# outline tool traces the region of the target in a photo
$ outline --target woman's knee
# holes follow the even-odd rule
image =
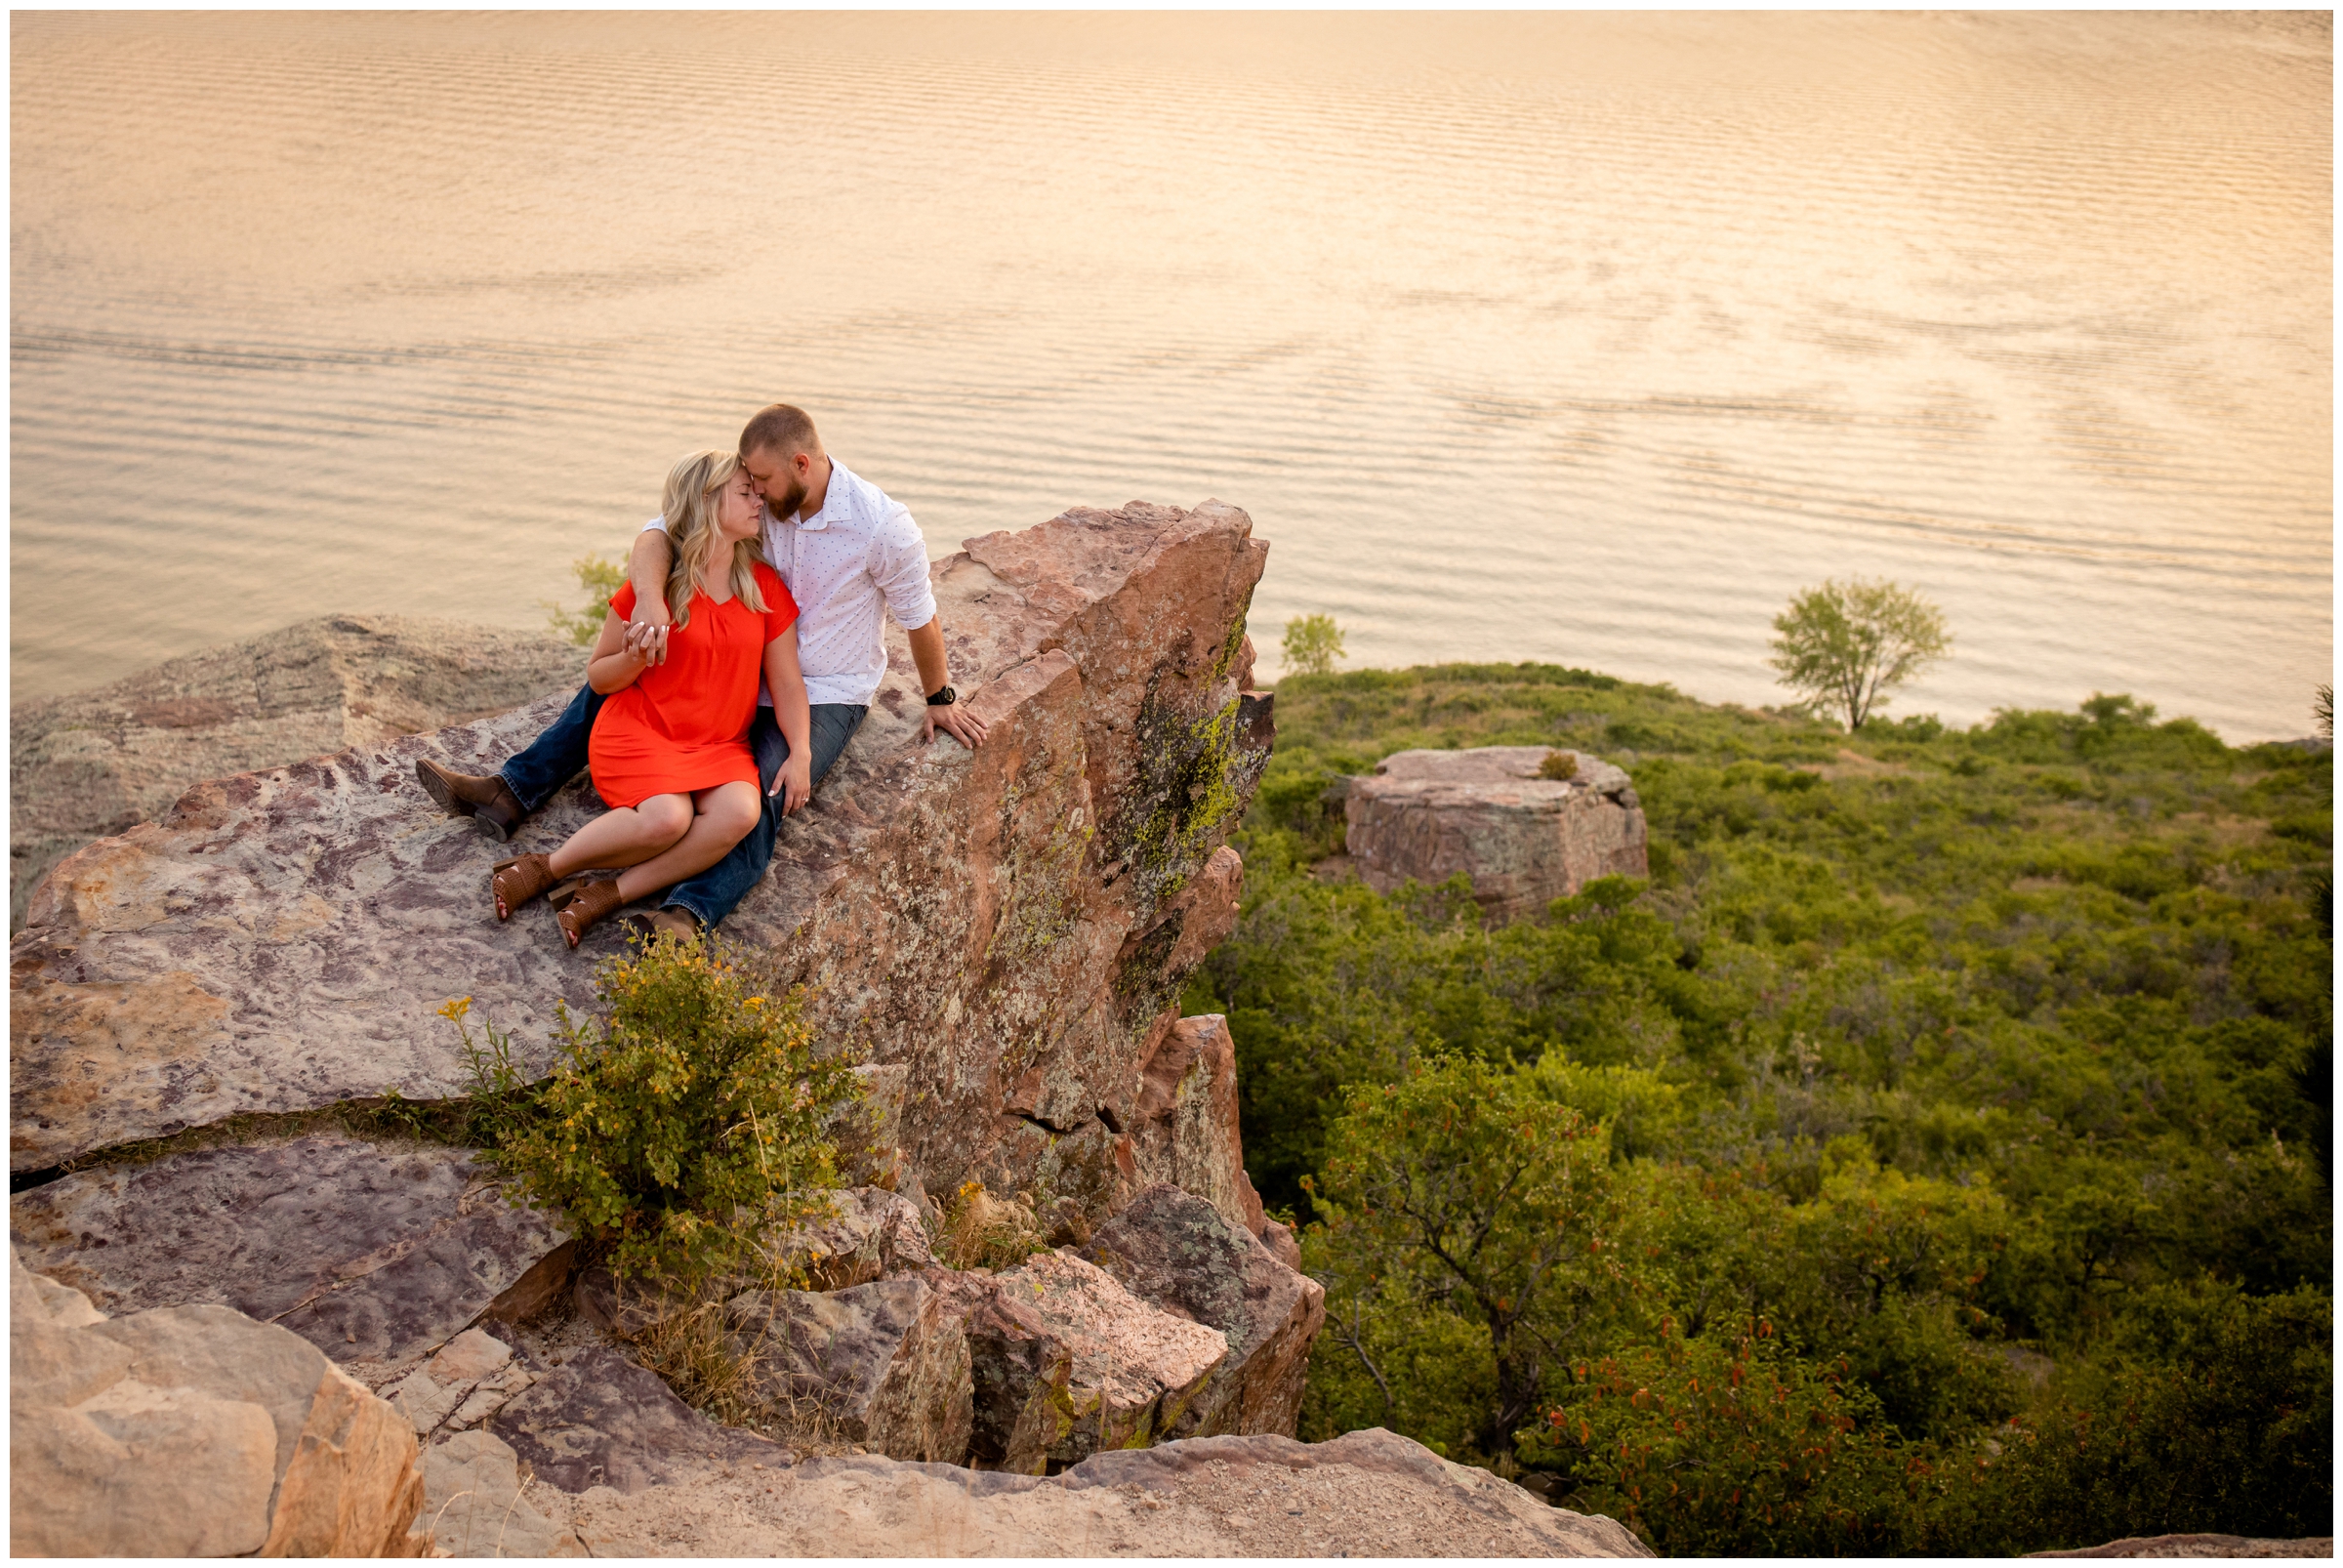
[[[635,808],[646,838],[663,845],[671,845],[688,833],[693,817],[692,804],[689,797],[678,794],[653,797],[642,802]]]
[[[735,780],[705,794],[700,804],[700,812],[710,829],[735,841],[746,836],[756,824],[761,811],[761,801],[756,786]]]

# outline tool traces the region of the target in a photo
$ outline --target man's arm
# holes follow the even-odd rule
[[[628,573],[637,597],[635,618],[626,625],[626,647],[641,655],[647,665],[659,665],[665,661],[671,614],[665,598],[667,581],[672,561],[672,550],[667,533],[661,527],[647,527],[638,533],[630,555]]]
[[[906,633],[920,677],[923,694],[931,697],[949,682],[948,659],[939,618],[931,616],[925,624]],[[926,706],[924,714],[922,743],[930,741],[938,729],[950,734],[972,750],[985,739],[986,726],[962,705],[956,703],[943,706]]]
[[[919,673],[923,696],[933,696],[950,681],[948,657],[931,584],[924,538],[907,509],[897,506],[878,534],[867,565],[899,625],[903,625]],[[925,708],[921,740],[926,744],[940,728],[972,750],[983,741],[987,727],[959,704]]]

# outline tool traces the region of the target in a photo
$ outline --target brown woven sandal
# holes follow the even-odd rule
[[[540,853],[531,853],[497,862],[493,869],[491,889],[498,920],[507,921],[514,909],[552,888],[559,880],[552,870],[549,857]]]
[[[618,910],[627,900],[620,894],[617,879],[587,883],[556,914],[556,921],[572,950],[577,947],[584,932],[596,923]]]

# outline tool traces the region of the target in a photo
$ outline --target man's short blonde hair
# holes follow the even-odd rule
[[[740,437],[738,451],[744,459],[761,450],[769,450],[786,459],[801,453],[819,455],[822,449],[813,422],[804,411],[792,405],[777,403],[760,410],[745,426]]]

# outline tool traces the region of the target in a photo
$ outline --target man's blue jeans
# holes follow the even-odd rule
[[[764,794],[762,814],[751,832],[717,865],[667,889],[663,905],[687,909],[706,929],[719,923],[761,879],[775,845],[781,822],[782,799],[770,791],[790,748],[774,721],[771,708],[760,705],[749,734]],[[508,762],[499,772],[523,807],[534,814],[588,763],[592,727],[604,698],[589,686],[582,689],[561,714],[532,744]],[[810,712],[810,775],[817,787],[867,715],[867,705],[813,704]]]

